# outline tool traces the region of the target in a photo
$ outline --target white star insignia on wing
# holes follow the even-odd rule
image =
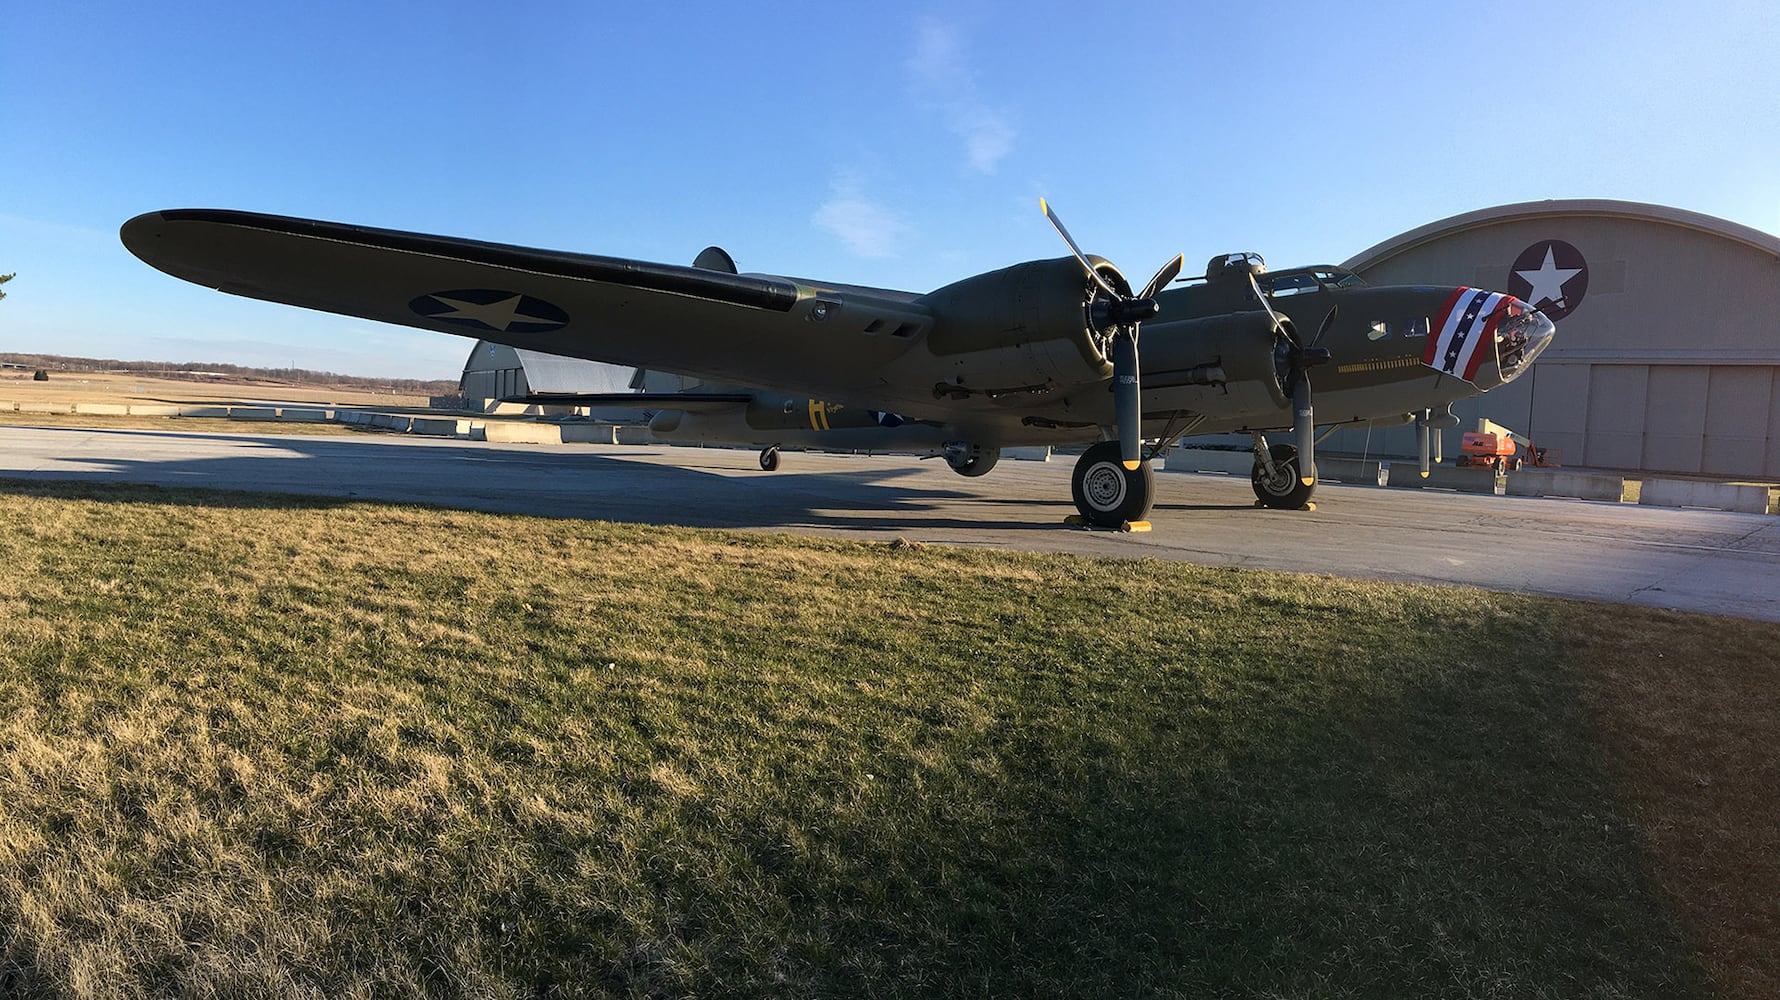
[[[1543,265],[1537,270],[1518,270],[1516,274],[1529,282],[1532,287],[1527,300],[1536,308],[1549,301],[1559,303],[1563,302],[1563,285],[1572,277],[1581,272],[1581,268],[1560,268],[1556,266],[1553,247],[1548,245]]]
[[[522,298],[521,294],[514,294],[509,298],[486,304],[481,304],[454,299],[435,294],[431,296],[435,301],[453,308],[454,312],[433,314],[431,318],[440,319],[464,319],[481,323],[496,331],[505,332],[515,323],[556,324],[555,319],[523,315],[518,312]]]

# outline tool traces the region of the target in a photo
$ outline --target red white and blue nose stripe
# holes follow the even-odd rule
[[[1440,372],[1474,382],[1479,368],[1486,359],[1492,357],[1497,325],[1507,306],[1518,301],[1506,294],[1461,286],[1453,291],[1432,324],[1429,339],[1422,359],[1424,364]]]

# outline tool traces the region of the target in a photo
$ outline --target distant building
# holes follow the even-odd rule
[[[631,367],[564,357],[479,340],[466,362],[460,381],[460,394],[468,399],[507,399],[546,393],[617,393],[632,391],[631,382],[637,370]]]
[[[1508,291],[1541,307],[1557,321],[1557,336],[1543,356],[1516,382],[1454,405],[1462,426],[1444,435],[1446,456],[1455,455],[1459,434],[1483,415],[1558,451],[1567,466],[1780,480],[1780,238],[1706,215],[1653,205],[1603,200],[1570,200],[1507,205],[1444,219],[1376,245],[1344,263],[1371,284],[1452,284]],[[1408,458],[1418,451],[1413,427],[1339,430],[1324,445],[1331,450]]]

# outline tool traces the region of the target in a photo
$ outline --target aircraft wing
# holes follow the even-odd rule
[[[885,371],[933,324],[931,311],[910,293],[848,287],[844,291],[779,277],[750,275],[234,211],[195,209],[152,212],[128,221],[119,234],[128,249],[147,263],[176,277],[234,294],[574,357],[677,371],[712,379],[828,398],[884,399]],[[828,322],[845,311],[847,323]]]

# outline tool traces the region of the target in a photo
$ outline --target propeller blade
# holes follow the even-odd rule
[[[1280,318],[1271,305],[1267,297],[1261,293],[1256,279],[1252,271],[1248,275],[1248,279],[1259,303],[1269,316],[1275,331],[1282,331],[1286,329],[1283,325]]]
[[[1314,450],[1315,441],[1313,412],[1310,381],[1307,374],[1303,374],[1294,384],[1292,393],[1294,417],[1293,427],[1297,442],[1300,481],[1304,485],[1314,485],[1316,478]]]
[[[1114,366],[1113,387],[1116,426],[1119,437],[1122,465],[1134,472],[1142,463],[1141,399],[1137,344],[1135,329],[1115,335],[1111,346]]]
[[[1041,197],[1041,209],[1092,280],[1109,296],[1116,300],[1122,297],[1098,272],[1090,262],[1066,229],[1058,216],[1053,212],[1045,198]]]
[[[1338,312],[1339,303],[1333,305],[1321,323],[1315,336],[1311,342],[1313,348],[1317,345],[1332,326]]]
[[[1156,274],[1145,288],[1139,297],[1141,299],[1151,299],[1177,277],[1184,266],[1184,254],[1177,254],[1177,256],[1165,264]]]

